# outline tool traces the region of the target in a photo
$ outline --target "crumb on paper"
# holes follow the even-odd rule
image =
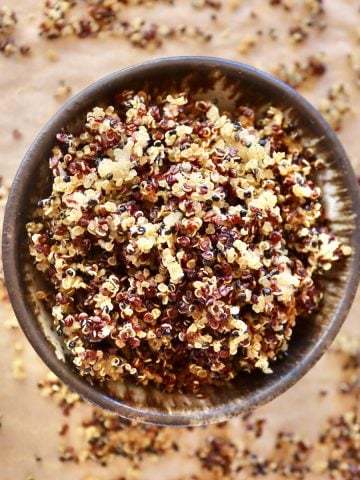
[[[326,73],[327,67],[323,55],[310,55],[304,59],[289,63],[281,63],[273,70],[273,74],[277,76],[281,80],[294,88],[302,87],[308,80],[321,77]]]
[[[352,52],[347,55],[347,59],[348,65],[349,65],[353,75],[353,80],[356,86],[360,89],[360,56],[355,54]]]
[[[92,2],[85,2],[83,14],[79,16],[73,15],[73,11],[77,3],[71,0],[63,0],[59,2],[46,2],[43,7],[43,14],[39,29],[40,35],[50,40],[62,37],[76,37],[82,39],[88,37],[103,37],[108,36],[124,38],[134,47],[144,49],[150,52],[160,48],[164,43],[172,39],[183,41],[191,38],[201,42],[207,42],[211,40],[211,34],[200,26],[184,25],[179,25],[172,27],[139,17],[126,20],[123,18],[124,10],[130,6],[143,5],[143,1],[134,1],[127,7],[121,2],[99,0],[96,4]],[[194,0],[193,8],[201,10],[206,7],[216,11],[221,8],[222,3],[216,0]]]
[[[31,49],[29,45],[21,45],[19,46],[14,38],[15,29],[18,21],[15,11],[11,10],[8,6],[4,5],[0,7],[0,50],[4,55],[6,57],[10,57],[18,53],[22,56],[29,56],[31,52]]]
[[[299,16],[299,21],[288,28],[288,37],[291,43],[294,45],[302,44],[315,32],[319,34],[327,27],[325,3],[321,0],[307,0],[304,2],[298,2],[303,11]],[[286,2],[275,2],[284,5],[286,11],[291,11],[296,2],[286,5]]]
[[[0,7],[0,36],[8,36],[12,34],[14,30],[18,20],[16,15],[14,11],[10,9],[7,5],[4,5]]]
[[[78,394],[73,392],[60,381],[53,372],[48,372],[47,376],[42,380],[37,385],[40,392],[42,396],[52,398],[55,402],[61,409],[65,416],[69,415],[70,412],[77,404],[82,402],[81,398]]]
[[[243,0],[226,0],[226,3],[228,7],[231,11],[235,11],[236,10],[240,7],[243,2]]]
[[[339,83],[332,86],[328,91],[327,97],[320,100],[319,105],[319,109],[332,128],[336,131],[341,130],[346,115],[352,110],[351,101],[348,85],[344,83]]]
[[[26,378],[26,371],[23,359],[19,358],[15,358],[12,363],[12,375],[15,380],[22,380]]]
[[[14,129],[12,133],[14,140],[18,140],[17,141],[22,139],[23,135],[20,130],[16,129]]]
[[[58,432],[59,436],[63,436],[66,435],[69,430],[69,424],[67,423],[63,423],[59,429],[58,428]]]
[[[68,98],[71,94],[72,92],[72,88],[63,81],[61,81],[59,86],[56,90],[54,96],[58,101],[63,101]]]
[[[246,54],[250,52],[251,50],[255,48],[259,41],[259,36],[255,34],[249,34],[245,36],[244,36],[237,48],[237,51],[241,54]]]
[[[15,315],[12,315],[4,321],[4,325],[6,329],[11,330],[15,330],[19,329],[19,325]]]
[[[57,52],[53,49],[48,49],[46,53],[47,59],[51,62],[57,62],[59,60],[59,56]]]
[[[19,352],[19,353],[23,351],[24,350],[24,346],[22,342],[18,341],[17,340],[14,344],[14,348],[15,352]]]

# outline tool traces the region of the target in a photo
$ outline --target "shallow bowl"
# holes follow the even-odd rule
[[[45,125],[25,156],[16,175],[7,202],[3,232],[3,260],[6,283],[15,313],[24,332],[35,350],[52,371],[69,387],[91,402],[129,419],[164,425],[198,425],[222,421],[272,400],[297,382],[315,363],[328,348],[346,317],[354,296],[359,279],[360,265],[359,233],[360,229],[360,205],[357,181],[349,161],[335,134],[318,112],[307,101],[291,88],[265,73],[245,65],[226,60],[204,57],[176,57],[152,61],[124,69],[98,81],[73,98]],[[75,131],[84,120],[87,111],[96,105],[111,104],[116,94],[126,89],[147,91],[153,93],[190,91],[198,98],[217,99],[220,108],[231,112],[239,104],[250,106],[258,113],[272,105],[284,110],[303,135],[304,142],[315,147],[317,152],[325,158],[326,170],[317,178],[324,192],[324,204],[334,232],[354,249],[353,255],[330,271],[323,279],[324,299],[318,313],[309,318],[298,320],[286,358],[273,365],[274,373],[269,375],[254,373],[240,376],[234,381],[223,387],[209,387],[203,399],[183,394],[165,394],[151,387],[141,387],[130,384],[116,385],[105,389],[80,377],[65,355],[63,346],[52,329],[50,315],[36,299],[35,294],[42,281],[28,254],[25,226],[38,199],[46,197],[50,190],[51,181],[48,161],[56,134],[63,128]]]

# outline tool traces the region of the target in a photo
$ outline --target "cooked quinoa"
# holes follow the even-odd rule
[[[220,111],[215,102],[195,100],[186,93],[153,98],[143,92],[125,91],[117,96],[115,106],[96,107],[87,114],[86,122],[79,134],[64,131],[59,133],[49,163],[53,175],[52,190],[49,197],[39,201],[31,222],[27,224],[30,252],[37,268],[52,285],[51,292],[37,292],[51,305],[54,324],[80,374],[102,381],[131,379],[138,384],[153,384],[166,391],[201,392],[202,385],[227,383],[241,372],[261,371],[271,374],[271,363],[281,357],[287,349],[296,321],[307,322],[306,316],[318,308],[322,295],[318,277],[336,261],[351,253],[351,248],[342,244],[329,229],[321,201],[321,190],[315,179],[315,172],[324,167],[324,162],[313,149],[302,146],[299,133],[283,112],[271,107],[262,118],[255,121],[254,110],[242,106],[232,115]]]
[[[3,4],[0,8],[0,35],[11,35],[13,32],[17,23],[17,18],[15,12],[11,10],[8,6],[4,5]]]

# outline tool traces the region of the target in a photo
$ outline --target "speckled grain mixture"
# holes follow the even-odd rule
[[[2,448],[1,462],[6,480],[17,477],[34,480],[60,477],[65,478],[126,480],[155,478],[147,473],[148,464],[156,460],[156,478],[165,479],[167,473],[178,480],[263,478],[271,480],[286,478],[359,480],[359,430],[360,343],[353,336],[339,342],[335,353],[327,354],[323,365],[332,372],[331,358],[344,367],[340,376],[324,389],[322,372],[315,368],[299,386],[268,408],[255,415],[203,430],[165,429],[166,449],[158,443],[159,427],[150,434],[156,445],[155,449],[147,448],[146,427],[119,425],[119,420],[96,409],[87,414],[86,405],[51,374],[38,385],[42,395],[51,397],[66,416],[60,422],[54,409],[49,425],[59,422],[59,458],[64,463],[59,470],[54,451],[47,449],[52,428],[46,429],[45,441],[39,438],[38,426],[43,424],[47,405],[28,388],[40,375],[32,356],[22,381],[12,380],[11,360],[4,364],[2,375],[5,388],[0,399],[1,406],[0,441]],[[143,3],[155,8],[160,2],[117,2],[112,0],[75,2],[59,1],[44,2],[42,21],[39,9],[35,25],[40,24],[41,41],[33,56],[25,61],[18,53],[29,53],[28,46],[21,52],[18,46],[26,18],[21,11],[27,1],[8,2],[9,7],[0,6],[0,65],[12,68],[13,59],[26,65],[44,55],[51,62],[64,64],[59,81],[63,79],[69,65],[64,44],[54,39],[47,43],[45,39],[52,36],[73,38],[74,52],[85,37],[97,37],[100,44],[107,34],[128,41],[131,60],[133,52],[158,50],[158,55],[163,55],[167,45],[200,43],[204,55],[220,51],[213,48],[220,44],[226,48],[231,43],[231,50],[226,50],[226,56],[243,61],[254,62],[306,94],[321,110],[331,125],[339,131],[356,164],[353,137],[346,137],[346,131],[351,132],[351,120],[355,107],[353,86],[359,87],[359,29],[344,31],[348,27],[342,10],[349,10],[349,2],[274,0],[255,2],[246,22],[253,30],[246,34],[239,28],[234,32],[222,23],[229,9],[233,18],[244,18],[247,2],[232,0],[220,2],[194,1],[193,13],[187,25],[168,26],[165,21],[150,20],[142,13],[142,18],[134,20],[129,14],[133,5]],[[6,291],[2,288],[2,306],[6,316],[4,321],[5,363],[7,347],[22,335],[13,316],[9,315]],[[8,133],[18,145],[26,141],[27,127],[17,121]],[[180,457],[184,466],[196,459],[193,473],[174,476],[173,462]],[[321,41],[334,26],[333,5],[337,4],[339,21],[330,48]],[[61,101],[69,94],[57,80],[49,94]],[[195,10],[207,12],[212,21],[212,28],[204,28]],[[281,12],[286,12],[286,21],[280,28],[272,23]],[[284,41],[293,44],[289,58],[281,56]],[[119,466],[118,457],[127,458],[129,466],[110,471],[111,465]],[[307,433],[315,425],[316,437],[297,434],[305,423]],[[322,90],[320,95],[313,94],[319,85],[332,85],[327,94]],[[337,408],[327,420],[329,403],[336,401]],[[30,347],[25,343],[25,352],[17,352],[15,357],[25,359]],[[268,56],[262,49],[265,44],[267,51],[279,51],[279,57]],[[314,383],[318,383],[318,397],[307,403],[309,395],[314,397]],[[271,424],[285,417],[286,429]],[[9,439],[16,439],[18,454],[14,455]],[[189,446],[201,430],[202,440],[193,447]],[[65,18],[57,17],[55,9],[66,9]],[[264,20],[263,11],[271,3],[271,14]],[[274,436],[270,450],[264,451],[263,437],[267,446]],[[307,417],[293,408],[302,410],[310,406]],[[9,391],[17,397],[5,404]],[[23,413],[20,426],[16,424],[20,408]],[[86,6],[79,17],[75,9],[79,6]],[[357,324],[351,316],[348,332]],[[75,82],[74,90],[82,87],[71,72]],[[161,2],[170,11],[173,2]],[[91,6],[96,6],[96,16],[89,13]],[[96,464],[109,466],[102,470],[96,470]],[[11,110],[20,112],[12,99]],[[359,15],[359,9],[354,5],[353,16]],[[29,89],[28,82],[22,80],[16,88],[23,84]],[[315,50],[302,51],[311,44]],[[349,48],[347,53],[340,47],[347,44]],[[27,434],[25,447],[23,441],[25,427]],[[9,147],[10,158],[16,158]],[[132,452],[140,452],[141,460]],[[74,439],[80,441],[79,446],[74,445]],[[43,113],[42,122],[49,116]],[[348,64],[342,64],[342,55]],[[2,140],[7,137],[4,128]],[[51,82],[48,71],[47,81]]]
[[[18,46],[14,38],[15,29],[18,22],[16,14],[12,9],[5,5],[0,5],[0,53],[2,53],[7,57],[19,53],[23,56],[28,56],[31,52],[30,47],[26,45]]]
[[[176,428],[148,426],[127,422],[113,415],[96,408],[81,422],[81,427],[70,422],[63,425],[58,434],[62,440],[59,449],[59,461],[81,463],[89,460],[105,467],[112,464],[117,457],[127,458],[130,466],[123,478],[137,478],[144,462],[159,460],[163,457],[170,459],[180,456],[188,461],[196,459],[195,473],[189,478],[195,480],[200,479],[235,480],[239,478],[284,478],[306,480],[317,475],[336,480],[358,480],[360,472],[360,429],[358,405],[360,372],[359,365],[360,343],[358,339],[340,337],[331,353],[342,366],[342,373],[339,385],[339,395],[351,395],[351,405],[349,410],[329,419],[321,425],[317,438],[311,441],[290,430],[279,430],[272,440],[271,448],[263,455],[260,441],[267,428],[267,420],[252,414],[246,414],[240,421],[246,433],[238,437],[231,428],[231,422],[206,427],[194,450],[187,446],[191,437],[195,433],[193,428]],[[52,373],[38,385],[44,397],[51,397],[67,416],[70,408],[77,408],[82,401],[68,390]],[[81,445],[76,449],[67,438],[68,431],[76,430]],[[353,387],[345,391],[344,386],[349,384]]]
[[[131,45],[151,51],[160,48],[164,41],[190,37],[206,43],[212,39],[212,34],[196,26],[180,25],[173,27],[163,24],[154,23],[138,17],[130,21],[126,20],[126,8],[137,6],[144,6],[151,9],[155,4],[174,5],[174,0],[155,1],[141,0],[86,0],[80,9],[75,8],[81,6],[80,2],[72,0],[46,1],[44,8],[44,20],[39,26],[41,35],[49,39],[72,36],[80,38],[95,37],[106,34],[127,39]],[[191,3],[194,9],[210,8],[216,10],[221,8],[222,2],[207,0],[196,0]]]
[[[351,253],[351,248],[342,245],[329,230],[321,203],[321,191],[315,182],[314,173],[325,166],[314,150],[303,147],[297,131],[281,112],[272,108],[255,125],[253,110],[244,106],[232,117],[221,112],[214,103],[193,100],[186,94],[152,99],[145,93],[123,92],[117,96],[118,107],[95,108],[87,114],[87,121],[81,133],[75,137],[71,132],[59,133],[49,163],[53,175],[52,196],[38,202],[33,221],[27,225],[31,253],[38,268],[54,286],[54,295],[50,302],[55,326],[59,335],[63,337],[79,372],[97,379],[121,381],[128,377],[141,384],[152,383],[169,392],[178,390],[198,393],[202,385],[232,380],[240,371],[260,370],[271,374],[271,363],[286,351],[297,318],[317,310],[321,299],[321,287],[314,277],[330,269],[333,263]],[[38,296],[48,298],[47,292],[38,292]]]

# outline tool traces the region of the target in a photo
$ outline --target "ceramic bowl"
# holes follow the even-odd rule
[[[358,187],[354,173],[344,150],[335,134],[318,112],[307,101],[291,88],[265,73],[245,65],[221,59],[202,57],[176,57],[152,61],[121,70],[95,83],[70,100],[44,127],[30,148],[20,166],[12,186],[6,208],[3,236],[3,260],[6,283],[15,313],[24,332],[35,350],[52,371],[73,390],[89,401],[128,419],[164,425],[197,425],[223,421],[272,400],[297,382],[316,362],[330,345],[343,322],[351,305],[359,279],[359,258],[360,207]],[[48,160],[57,133],[63,128],[73,130],[84,121],[86,112],[96,105],[111,104],[116,94],[127,89],[148,91],[153,93],[190,91],[198,98],[217,99],[220,108],[231,112],[237,104],[248,105],[258,113],[271,106],[283,109],[302,133],[303,141],[312,146],[326,159],[326,170],[317,178],[324,192],[324,204],[334,232],[354,249],[353,255],[335,267],[323,278],[324,298],[318,313],[308,318],[298,319],[286,358],[273,365],[274,373],[269,375],[258,373],[240,375],[231,383],[222,387],[209,387],[203,399],[183,394],[165,394],[151,387],[141,387],[130,384],[115,385],[105,388],[81,378],[66,356],[62,343],[52,329],[50,315],[36,299],[34,294],[42,281],[28,254],[25,226],[38,199],[46,197],[50,190],[51,181]]]

